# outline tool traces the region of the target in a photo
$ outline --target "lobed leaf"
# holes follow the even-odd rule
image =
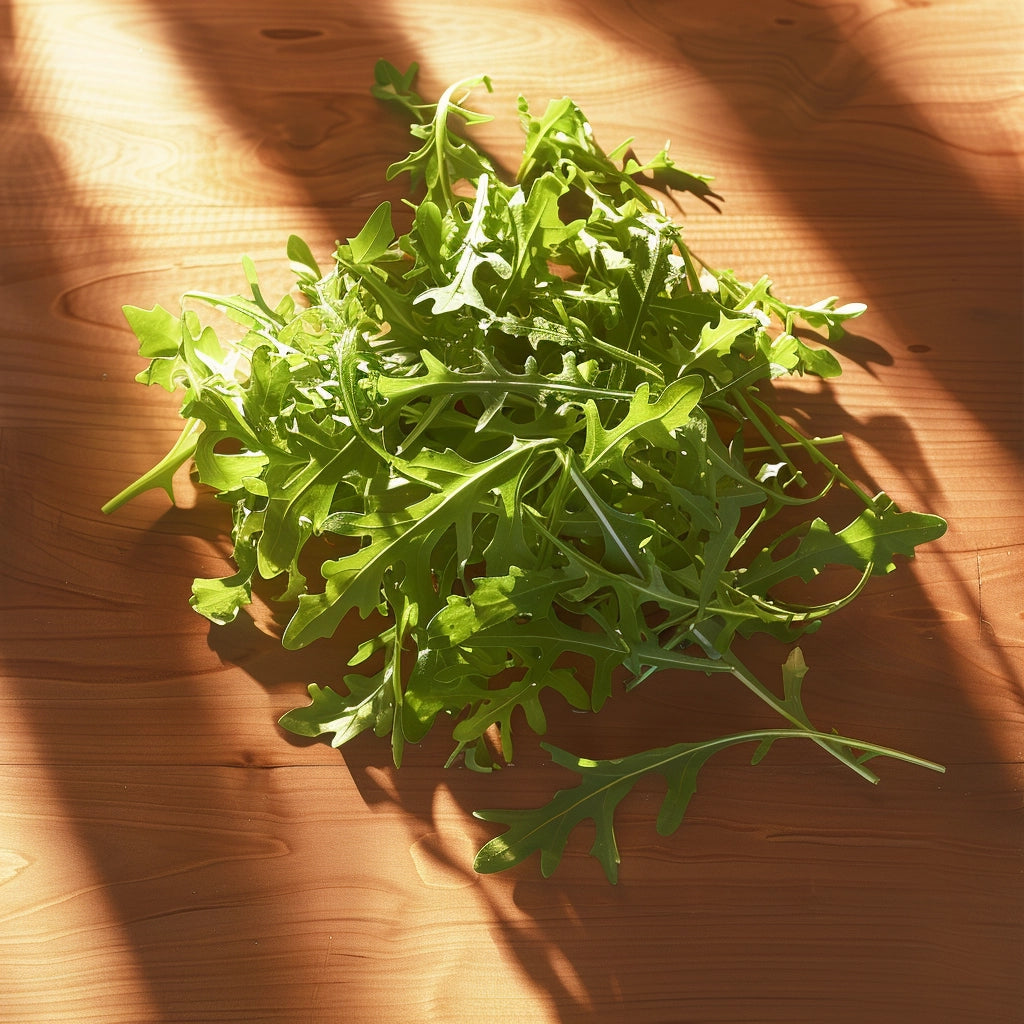
[[[806,528],[795,551],[784,557],[774,558],[773,553],[789,535],[784,535],[762,550],[742,573],[742,587],[749,593],[763,594],[782,581],[795,578],[808,582],[831,565],[848,565],[881,576],[894,570],[896,554],[912,557],[917,546],[942,536],[946,524],[937,516],[912,512],[901,512],[887,495],[880,493],[874,500],[873,506],[864,510],[850,523],[834,534],[822,518],[815,518]]]
[[[576,787],[559,791],[549,803],[540,808],[528,810],[482,810],[474,812],[479,819],[509,825],[508,829],[488,842],[478,853],[473,866],[479,873],[492,873],[513,867],[539,851],[541,858],[541,873],[548,878],[559,865],[572,831],[585,820],[593,820],[596,835],[589,853],[600,862],[609,881],[617,883],[620,858],[613,821],[619,804],[640,780],[654,773],[663,776],[668,786],[657,819],[657,832],[666,837],[677,830],[697,789],[698,774],[713,754],[738,744],[758,743],[753,764],[761,761],[767,745],[781,738],[802,737],[819,741],[831,738],[846,744],[856,742],[826,734],[781,729],[756,731],[726,736],[704,742],[680,743],[614,759],[596,760],[580,757],[548,744],[542,744],[556,764],[581,776]],[[941,771],[938,765],[875,744],[856,744],[873,756],[886,756]]]

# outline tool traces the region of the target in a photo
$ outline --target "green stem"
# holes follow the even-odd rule
[[[783,449],[792,448],[801,448],[805,447],[805,443],[816,445],[821,445],[842,443],[845,439],[842,434],[822,438],[822,437],[807,438],[803,441],[782,442],[777,446],[761,446],[745,447],[744,450],[746,454],[762,454],[770,451],[775,452],[779,446]]]
[[[570,487],[571,479],[564,471],[558,475],[555,486],[547,500],[548,509],[546,528],[538,555],[539,564],[544,565],[549,564],[553,547],[550,537],[558,534],[561,522],[561,517],[564,510],[566,497]],[[563,471],[567,464],[567,458],[560,452],[556,452],[556,463],[561,465]]]
[[[797,430],[780,417],[765,403],[751,395],[751,400],[761,409],[784,431],[796,440],[799,445],[805,450],[811,459],[827,469],[833,476],[839,480],[852,492],[858,496],[867,508],[874,508],[874,499],[844,472],[840,469],[838,465],[824,455]]]
[[[803,475],[781,445],[754,412],[744,393],[737,392],[733,397],[749,420],[755,427],[768,444],[772,452],[789,467],[793,475],[792,479],[800,485],[805,483]],[[767,409],[773,420],[779,420],[771,409]]]
[[[744,665],[731,650],[723,654],[723,661],[730,665],[731,674],[740,681],[752,692],[800,731],[813,734],[815,742],[859,775],[873,783],[878,782],[878,777],[843,748],[850,744],[830,735],[817,732],[806,718],[788,707],[789,701],[779,699]]]
[[[604,513],[599,500],[592,487],[577,467],[575,453],[571,452],[559,452],[571,479],[594,513],[601,525],[606,535],[623,556],[638,578],[643,579],[643,572],[626,545]]]

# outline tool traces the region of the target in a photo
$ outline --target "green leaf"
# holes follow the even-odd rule
[[[321,570],[327,587],[317,595],[303,594],[282,639],[286,648],[302,647],[318,637],[330,636],[348,610],[357,609],[365,618],[380,602],[384,573],[401,566],[409,574],[424,574],[424,567],[430,564],[430,552],[444,534],[461,524],[470,535],[477,500],[518,473],[537,451],[548,446],[546,441],[513,445],[495,457],[481,463],[468,463],[450,450],[432,459],[420,457],[412,465],[425,471],[425,479],[444,475],[443,488],[405,509],[392,512],[337,513],[324,522],[322,529],[343,535],[370,538],[370,543],[352,554],[325,562]],[[500,514],[500,506],[491,505],[491,514]]]
[[[143,475],[102,506],[102,512],[109,514],[131,499],[155,487],[161,487],[173,502],[174,498],[173,479],[178,470],[193,456],[203,425],[193,419],[186,423],[173,447],[159,462]]]
[[[470,699],[476,698],[478,702],[472,713],[457,724],[453,732],[453,738],[463,744],[476,740],[493,724],[498,724],[500,731],[503,757],[510,764],[513,758],[512,735],[512,716],[517,709],[522,709],[528,724],[535,733],[542,734],[546,731],[546,719],[540,697],[546,688],[556,690],[572,706],[578,709],[589,709],[590,696],[571,670],[551,667],[545,660],[529,666],[521,678],[510,682],[505,686],[490,689],[481,697],[478,691],[470,695]]]
[[[493,311],[491,306],[480,292],[476,278],[477,271],[484,266],[490,267],[498,277],[506,279],[511,275],[512,269],[502,254],[489,248],[485,220],[489,205],[488,176],[484,173],[480,178],[479,187],[470,220],[466,226],[464,238],[459,248],[459,257],[450,281],[443,285],[426,289],[415,298],[416,303],[432,303],[431,313],[435,316],[456,311],[467,305],[488,314]]]
[[[946,523],[938,516],[914,512],[902,512],[886,494],[880,492],[874,499],[873,507],[867,509],[838,534],[864,564],[871,562],[877,575],[891,573],[896,567],[895,556],[914,557],[916,547],[940,538],[945,533]]]
[[[580,686],[574,681],[564,681],[571,691],[561,690],[573,706],[600,709],[611,692],[613,671],[632,658],[630,646],[621,636],[572,628],[555,614],[556,601],[582,583],[582,578],[559,570],[537,569],[528,572],[513,566],[507,576],[474,580],[471,594],[466,599],[450,595],[445,606],[428,623],[426,642],[434,652],[449,647],[463,647],[468,657],[494,652],[499,666],[509,650],[517,655],[520,663],[530,665],[552,665],[564,654],[582,655],[592,662],[591,695],[584,704],[579,702]]]
[[[231,432],[221,430],[217,431],[206,429],[199,436],[194,452],[195,467],[200,482],[224,494],[235,492],[250,482],[258,481],[268,462],[268,456],[261,452],[244,452],[232,453],[216,451],[219,443],[232,440]],[[260,483],[254,483],[255,487],[260,487]]]
[[[714,325],[709,322],[702,327],[698,343],[687,363],[687,370],[698,368],[707,369],[718,381],[727,382],[734,380],[738,375],[737,369],[726,357],[730,356],[738,338],[755,327],[757,323],[756,319],[729,317],[723,311]]]
[[[376,207],[364,226],[355,238],[347,239],[352,262],[358,265],[366,265],[374,263],[387,253],[395,236],[391,218],[391,202],[385,201]]]
[[[791,373],[810,373],[823,378],[831,378],[840,376],[842,372],[839,362],[827,349],[810,347],[793,335],[783,333],[768,341],[764,348],[764,354],[772,365],[773,376]]]
[[[937,516],[912,512],[901,512],[887,495],[879,493],[874,500],[873,507],[865,509],[850,523],[834,534],[824,520],[817,518],[807,524],[796,550],[786,556],[775,559],[773,553],[789,535],[784,535],[760,552],[740,575],[739,583],[747,593],[763,594],[785,579],[798,578],[806,582],[819,575],[830,565],[848,565],[880,576],[895,570],[895,555],[913,557],[916,546],[940,538],[947,525]]]
[[[427,627],[427,640],[431,647],[461,645],[487,628],[518,618],[526,620],[549,616],[554,598],[561,592],[579,582],[579,578],[554,569],[541,569],[528,572],[513,565],[505,576],[474,578],[470,596],[447,595],[445,606],[431,620]]]
[[[251,582],[256,566],[255,552],[250,540],[243,541],[235,535],[234,556],[238,571],[229,577],[210,579],[197,578],[193,583],[190,604],[194,609],[212,622],[219,625],[227,624],[236,618],[239,610],[251,602]]]
[[[703,384],[702,377],[691,375],[673,381],[654,402],[649,399],[650,385],[645,382],[639,385],[631,400],[627,413],[620,421],[607,429],[602,425],[596,402],[592,398],[585,406],[587,428],[586,437],[581,455],[586,473],[612,465],[624,476],[629,473],[624,460],[627,451],[634,442],[642,440],[654,445],[666,448],[675,447],[672,432],[687,422],[701,395]]]
[[[309,462],[273,460],[264,472],[264,481],[268,491],[264,526],[257,549],[260,575],[269,580],[293,566],[306,540],[315,533],[320,533],[330,514],[339,483],[350,468],[358,439],[350,435],[334,450],[308,446]]]
[[[181,363],[180,353],[184,340],[189,337],[183,318],[175,316],[160,305],[155,305],[151,311],[126,304],[122,310],[139,343],[139,355],[152,361],[148,367],[136,375],[136,380],[147,385],[155,384],[172,393],[180,383]]]
[[[576,756],[551,745],[543,744],[555,763],[580,775],[577,787],[559,791],[547,805],[534,810],[485,810],[474,812],[477,818],[509,825],[508,830],[488,842],[478,853],[473,866],[479,873],[492,873],[513,867],[538,851],[541,856],[541,873],[549,878],[560,862],[572,831],[585,820],[593,820],[596,834],[590,853],[600,862],[610,883],[617,883],[620,858],[614,827],[614,815],[621,801],[641,779],[654,773],[663,776],[668,785],[657,820],[657,832],[663,836],[671,835],[680,825],[697,787],[698,773],[715,753],[739,744],[758,743],[754,764],[764,756],[764,744],[783,738],[831,739],[849,744],[855,741],[819,733],[784,730],[766,730],[726,736],[704,742],[680,743],[610,760],[594,760]],[[886,756],[940,771],[939,765],[873,744],[864,744],[861,748],[875,756]]]
[[[493,173],[490,163],[477,147],[448,131],[449,116],[455,115],[469,125],[487,122],[491,118],[464,107],[454,96],[461,91],[467,93],[482,84],[491,92],[491,80],[485,75],[469,77],[451,85],[434,105],[424,104],[408,86],[406,78],[381,69],[378,64],[378,77],[373,92],[380,99],[398,104],[411,114],[417,122],[412,128],[412,134],[423,141],[423,145],[404,159],[393,163],[387,170],[388,181],[402,173],[409,172],[412,188],[425,182],[428,199],[438,202],[443,209],[450,210],[455,202],[451,184],[459,179],[476,183],[481,174]]]
[[[534,853],[541,853],[541,873],[548,878],[559,864],[572,831],[584,820],[593,820],[596,834],[590,853],[600,862],[610,883],[617,881],[620,858],[614,827],[614,812],[641,777],[658,772],[668,780],[669,790],[658,819],[658,832],[668,834],[678,825],[695,790],[698,771],[714,753],[734,743],[747,741],[749,737],[728,737],[708,743],[685,743],[610,760],[593,760],[575,756],[550,744],[543,744],[555,763],[582,776],[576,788],[559,791],[547,805],[537,810],[484,810],[475,812],[476,817],[510,826],[505,833],[489,841],[477,854],[473,866],[479,873],[491,873],[513,867]]]
[[[290,234],[287,241],[286,252],[293,270],[301,281],[315,282],[319,280],[322,275],[318,264],[308,244],[298,235]]]
[[[418,121],[423,120],[421,110],[428,105],[413,91],[412,86],[418,72],[418,65],[414,61],[404,73],[389,62],[382,59],[376,63],[374,71],[374,82],[371,88],[371,93],[380,100],[399,104]]]
[[[632,156],[626,159],[623,172],[633,177],[638,177],[646,183],[648,178],[652,186],[661,190],[686,191],[707,202],[713,199],[723,199],[709,187],[709,182],[713,179],[708,176],[685,171],[677,166],[668,153],[666,146],[653,157],[641,164]]]
[[[419,352],[422,372],[412,376],[394,376],[381,373],[368,375],[366,387],[375,399],[405,407],[420,398],[442,397],[447,401],[454,395],[512,396],[516,399],[525,398],[535,404],[537,413],[541,414],[549,399],[561,399],[582,405],[591,397],[630,399],[634,396],[628,392],[601,390],[581,373],[574,355],[568,352],[561,354],[561,364],[557,372],[541,373],[534,361],[527,360],[523,372],[513,372],[497,365],[484,354],[477,352],[473,361],[482,364],[479,368],[456,370],[449,367],[428,350]]]
[[[180,319],[158,304],[149,310],[130,305],[126,305],[121,308],[129,324],[139,341],[139,354],[145,358],[171,357],[177,354],[181,339]]]
[[[347,695],[340,695],[330,687],[322,687],[314,683],[309,685],[308,690],[311,702],[308,706],[291,710],[279,718],[279,724],[289,732],[306,737],[333,736],[332,746],[338,747],[370,728],[380,737],[390,731],[394,712],[392,695],[383,671],[373,676],[345,675],[344,682],[349,691]]]

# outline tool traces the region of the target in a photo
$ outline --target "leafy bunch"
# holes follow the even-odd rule
[[[232,509],[233,575],[195,581],[191,604],[212,622],[227,623],[249,602],[254,579],[281,580],[280,599],[292,608],[281,642],[290,650],[332,636],[352,613],[373,623],[372,637],[353,652],[341,687],[309,685],[310,702],[280,719],[285,729],[342,743],[367,730],[390,739],[395,763],[440,720],[452,730],[454,760],[484,772],[512,759],[515,731],[545,732],[548,701],[596,713],[621,684],[627,692],[664,669],[723,674],[754,693],[780,716],[781,726],[595,761],[546,746],[580,781],[540,809],[477,813],[509,827],[479,851],[477,871],[497,871],[540,851],[543,873],[553,871],[577,822],[594,819],[596,855],[611,881],[617,874],[614,809],[638,779],[657,772],[668,784],[657,828],[666,835],[679,826],[701,765],[719,749],[750,742],[756,763],[779,738],[806,738],[865,778],[876,779],[864,762],[881,754],[928,765],[916,757],[815,729],[801,704],[802,657],[795,647],[784,668],[782,697],[755,677],[733,649],[735,640],[764,633],[791,644],[946,526],[935,516],[901,511],[886,494],[865,494],[823,451],[835,438],[807,438],[771,408],[771,381],[794,373],[836,377],[841,369],[830,349],[803,341],[814,330],[836,343],[860,304],[791,305],[774,296],[768,277],[751,284],[699,262],[653,192],[659,188],[715,199],[706,178],[680,170],[665,150],[641,164],[627,142],[607,155],[571,99],[554,100],[539,117],[518,100],[525,145],[517,175],[507,182],[466,130],[488,118],[464,105],[471,88],[491,85],[486,76],[463,81],[429,104],[413,91],[415,65],[405,74],[381,61],[372,92],[410,116],[417,148],[387,172],[409,175],[408,229],[397,235],[390,203],[381,204],[323,272],[306,243],[292,235],[286,248],[300,294],[267,303],[250,260],[244,262],[251,296],[186,295],[182,313],[125,307],[149,366],[138,379],[182,394],[183,433],[170,454],[105,508],[157,485],[173,496],[172,477],[184,463]],[[795,603],[790,590],[839,565],[847,585],[839,597]],[[835,487],[855,496],[858,514],[836,527],[812,510]],[[195,299],[223,310],[240,328],[225,342],[186,302]]]

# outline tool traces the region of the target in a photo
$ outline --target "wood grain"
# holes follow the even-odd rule
[[[1024,447],[1021,292],[1021,14],[994,0],[810,0],[679,2],[383,0],[365,5],[255,0],[243,6],[175,0],[16,0],[0,12],[0,298],[3,310],[0,427],[0,1019],[11,1024],[484,1022],[693,1024],[1016,1023],[1024,1001],[1024,747]],[[275,718],[303,699],[307,682],[335,683],[361,627],[349,620],[335,642],[289,656],[279,649],[271,609],[213,632],[186,605],[191,580],[225,564],[227,521],[183,481],[176,509],[153,493],[106,518],[99,506],[164,452],[177,432],[174,402],[133,382],[140,365],[120,305],[175,305],[184,289],[237,290],[242,253],[254,256],[269,287],[288,287],[283,244],[296,231],[324,254],[397,189],[383,174],[406,144],[405,128],[378,110],[367,91],[376,58],[420,62],[426,95],[481,70],[495,80],[488,140],[500,162],[516,159],[515,96],[577,98],[607,146],[633,134],[641,154],[670,140],[681,164],[716,176],[723,212],[687,204],[679,216],[696,251],[747,276],[769,271],[788,298],[837,294],[870,305],[844,349],[845,377],[828,385],[796,381],[783,395],[795,417],[848,438],[843,464],[862,482],[950,520],[949,533],[806,641],[808,706],[815,721],[944,762],[943,777],[892,764],[873,788],[794,744],[752,770],[738,753],[708,764],[686,823],[670,838],[653,831],[658,787],[639,788],[621,807],[622,882],[607,886],[581,829],[551,880],[529,862],[505,876],[475,876],[471,854],[491,833],[472,808],[538,804],[567,779],[530,743],[499,779],[440,769],[448,746],[430,737],[396,774],[383,745],[363,736],[341,753],[282,735]],[[551,708],[549,740],[597,756],[768,722],[754,702],[716,681],[664,676],[631,694],[595,739],[579,716]],[[749,655],[773,679],[781,652],[763,645]]]

